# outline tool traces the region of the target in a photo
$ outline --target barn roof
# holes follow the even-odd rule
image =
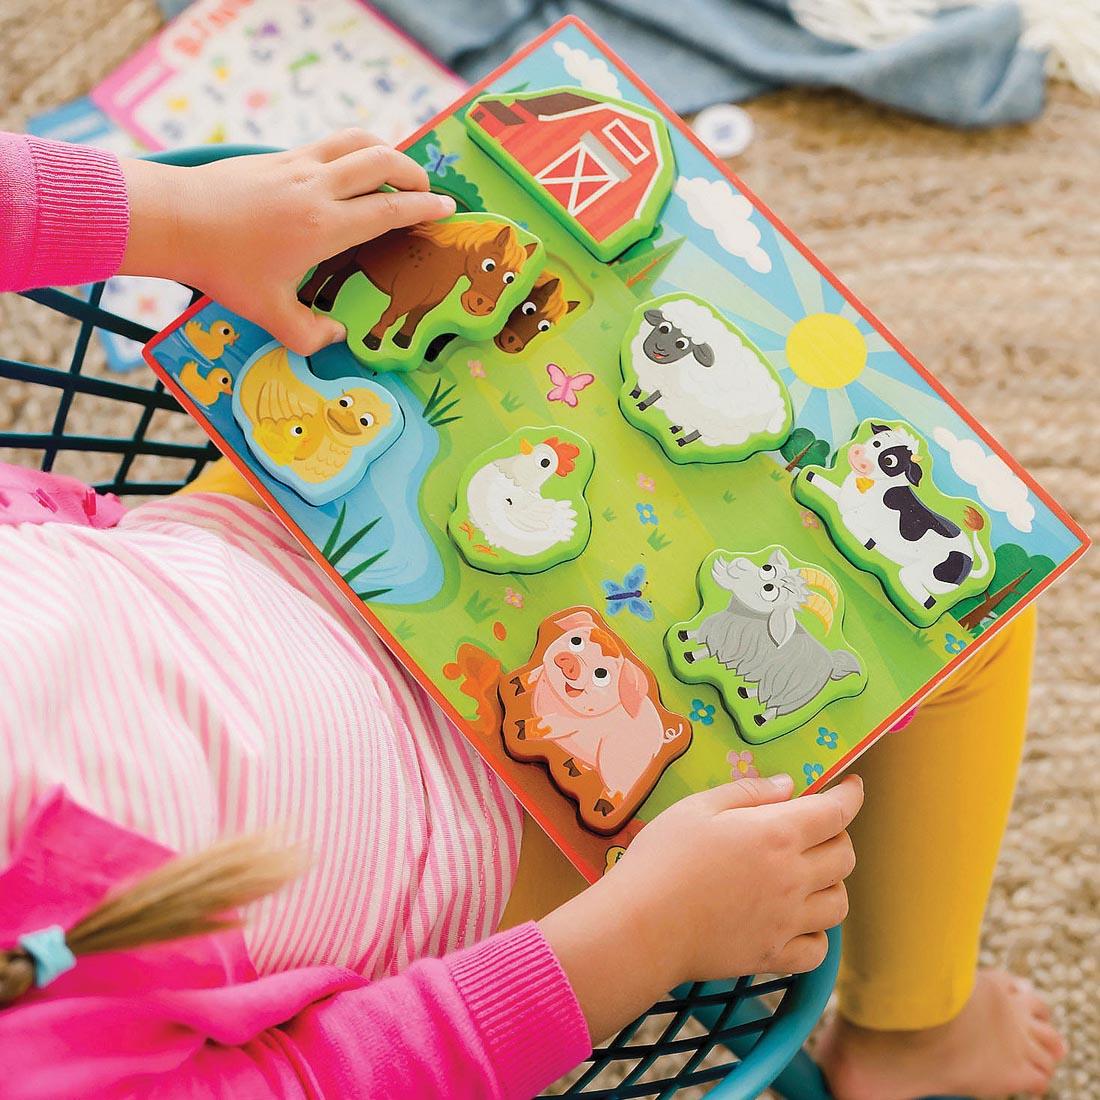
[[[470,106],[465,117],[467,129],[476,142],[522,185],[543,201],[549,198],[545,190],[526,165],[517,160],[506,147],[507,140],[483,126],[477,117],[489,117],[505,127],[529,125],[532,121],[555,122],[578,116],[608,110],[647,127],[656,163],[633,217],[612,233],[599,240],[552,197],[549,208],[565,227],[599,259],[609,261],[652,232],[671,188],[675,170],[674,158],[665,120],[651,110],[597,93],[564,87],[526,93],[487,94],[477,98]]]

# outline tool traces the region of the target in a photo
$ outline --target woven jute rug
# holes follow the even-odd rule
[[[830,93],[781,93],[750,105],[758,136],[734,167],[759,194],[1092,532],[1100,528],[1100,108],[1068,87],[1055,85],[1041,121],[990,133],[953,133]],[[985,928],[983,959],[1029,975],[1045,993],[1073,1049],[1050,1094],[1062,1100],[1100,1099],[1100,743],[1097,738],[1099,631],[1095,619],[1100,553],[1093,553],[1044,596],[1027,753]],[[152,0],[0,1],[0,38],[6,50],[0,69],[0,128],[19,128],[28,115],[81,94],[150,36],[160,22]],[[70,327],[11,296],[0,298],[1,354],[42,362],[65,362],[74,336]],[[42,425],[51,402],[12,386],[0,390],[0,427]],[[79,425],[113,434],[126,426],[103,422],[113,409],[81,408]],[[183,423],[164,428],[175,437],[191,430]],[[99,476],[87,463],[78,472]]]

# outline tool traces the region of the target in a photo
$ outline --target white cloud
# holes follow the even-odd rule
[[[727,181],[697,177],[691,178],[680,176],[675,184],[675,194],[683,200],[691,217],[702,227],[713,232],[717,241],[726,251],[746,261],[755,272],[766,273],[771,270],[772,262],[766,251],[760,245],[761,231],[750,219],[754,209],[746,197],[734,191]]]
[[[955,474],[976,488],[982,503],[993,510],[1003,512],[1008,520],[1018,531],[1027,532],[1031,531],[1035,510],[1030,501],[1027,487],[1000,457],[987,451],[974,439],[958,439],[945,427],[936,427],[933,432],[934,440],[948,452]]]
[[[579,48],[573,48],[561,41],[556,41],[553,47],[554,51],[562,61],[566,73],[580,84],[584,89],[609,96],[620,97],[621,95],[617,77],[602,58],[594,57]]]

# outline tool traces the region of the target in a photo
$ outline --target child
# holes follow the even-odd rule
[[[214,468],[183,495],[135,508],[110,530],[60,524],[0,526],[0,648],[13,656],[0,665],[0,841],[0,1000],[0,1046],[20,1068],[4,1083],[13,1097],[207,1091],[235,1095],[533,1095],[677,982],[769,970],[805,971],[824,957],[824,930],[845,917],[853,853],[847,830],[863,800],[859,778],[793,802],[790,777],[744,780],[687,798],[648,825],[612,872],[587,890],[520,812],[506,790],[243,483]],[[825,1066],[839,1100],[958,1091],[984,1095],[1044,1090],[1064,1048],[1035,993],[1001,974],[974,976],[978,930],[1022,740],[1032,619],[1023,616],[899,732],[867,755],[873,823],[866,831],[840,989],[842,1016],[824,1037]],[[381,232],[453,212],[411,160],[352,130],[298,151],[179,169],[8,135],[0,139],[0,289],[94,280],[116,272],[167,276],[199,287],[305,355],[343,336],[340,325],[297,304],[295,283],[311,264]],[[309,867],[292,881],[288,864],[245,843],[211,848],[218,837],[278,830],[278,844],[304,852]],[[963,777],[935,770],[936,744],[952,742],[982,764],[982,800]],[[243,929],[217,932],[209,916],[243,904]],[[165,864],[173,850],[197,856]]]

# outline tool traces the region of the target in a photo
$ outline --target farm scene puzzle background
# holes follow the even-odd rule
[[[197,418],[264,492],[315,556],[343,580],[410,670],[443,705],[582,872],[597,878],[642,824],[688,793],[745,775],[790,772],[801,791],[824,783],[867,742],[906,712],[944,670],[973,652],[993,625],[1083,552],[1083,535],[1055,513],[1023,471],[1007,464],[844,295],[671,123],[667,127],[675,165],[653,234],[602,263],[470,136],[464,118],[469,98],[406,148],[427,169],[434,189],[455,196],[459,211],[499,213],[544,243],[545,263],[574,307],[515,355],[486,340],[451,339],[415,370],[367,370],[341,343],[309,358],[308,368],[319,379],[367,378],[401,413],[404,428],[349,490],[323,504],[311,504],[258,463],[227,399],[195,403],[179,378],[189,363],[226,371],[231,386],[271,341],[269,334],[215,303],[205,301],[184,317],[206,329],[228,322],[236,338],[207,363],[180,321],[150,345],[146,355]],[[691,726],[687,750],[661,758],[664,771],[633,819],[614,832],[586,828],[572,799],[547,775],[547,762],[521,760],[505,751],[496,682],[530,662],[543,621],[575,607],[590,609],[657,682],[660,707]],[[915,429],[940,492],[981,505],[992,552],[985,588],[921,628],[896,609],[878,580],[838,550],[822,517],[793,497],[792,482],[806,466],[825,467],[865,420],[905,421]],[[699,568],[716,549],[758,560],[772,546],[832,578],[839,593],[825,619],[799,612],[796,623],[814,639],[838,638],[859,660],[862,690],[828,702],[795,729],[775,736],[734,723],[731,708],[714,682],[684,682],[666,648],[666,632],[700,613]],[[679,292],[701,298],[759,349],[790,397],[791,430],[782,446],[736,461],[678,463],[621,413],[620,345],[640,306]],[[519,432],[536,446],[560,429],[583,438],[595,459],[583,496],[591,515],[591,535],[577,556],[539,572],[494,572],[471,565],[448,529],[460,484],[477,458]],[[647,95],[583,28],[568,21],[475,94],[519,95],[566,87],[654,109]]]

